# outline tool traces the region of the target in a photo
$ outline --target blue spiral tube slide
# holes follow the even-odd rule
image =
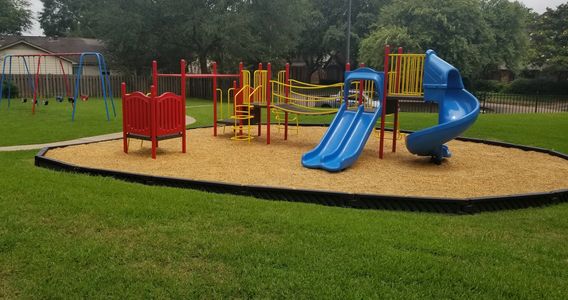
[[[479,114],[480,108],[479,102],[476,97],[464,89],[462,78],[458,70],[447,62],[438,57],[433,50],[427,50],[424,71],[424,100],[437,103],[439,111],[438,125],[415,132],[407,136],[406,141],[406,146],[409,152],[421,156],[430,156],[436,163],[440,163],[445,157],[451,157],[451,153],[445,143],[457,137],[467,130],[476,120]]]

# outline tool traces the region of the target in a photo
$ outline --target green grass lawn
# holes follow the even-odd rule
[[[568,153],[567,133],[568,131],[568,113],[555,113],[553,114],[481,114],[475,124],[467,131],[462,135],[468,137],[481,138],[527,145],[542,147]],[[400,125],[402,129],[411,130],[417,130],[436,125],[438,116],[437,114],[416,113],[401,113],[400,118]],[[301,116],[299,120],[303,123],[328,123],[332,121],[333,116]],[[387,121],[392,121],[392,117],[388,116]]]
[[[32,152],[0,153],[2,191],[0,198],[0,297],[44,298],[113,297],[198,297],[207,298],[248,297],[331,298],[564,298],[568,290],[568,205],[466,216],[346,209],[287,202],[275,202],[244,197],[212,194],[188,190],[146,186],[105,178],[54,172],[33,167]]]
[[[335,208],[302,203],[276,202],[238,196],[213,194],[189,190],[139,185],[106,178],[56,172],[34,167],[32,152],[0,153],[0,298],[285,298],[454,298],[565,299],[568,290],[568,204],[547,207],[464,216]],[[466,135],[553,148],[568,153],[568,114],[551,115],[483,115]],[[211,103],[188,100],[188,114],[197,117],[197,126],[210,124]],[[419,129],[435,123],[436,115],[402,114],[402,128]],[[54,139],[63,133],[47,129],[45,140]],[[97,122],[105,123],[101,105],[97,106]],[[21,119],[12,119],[21,126],[26,126]],[[82,105],[77,112],[88,110]]]

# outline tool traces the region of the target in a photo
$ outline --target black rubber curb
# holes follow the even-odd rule
[[[483,212],[539,207],[568,202],[568,189],[540,193],[459,199],[455,198],[413,197],[386,195],[346,193],[314,190],[296,189],[234,184],[219,182],[195,180],[171,177],[165,177],[78,166],[44,156],[51,149],[68,147],[66,146],[50,147],[41,149],[35,157],[35,166],[54,170],[99,176],[111,177],[125,181],[150,185],[192,189],[208,192],[248,196],[263,199],[310,203],[332,206],[366,209],[374,209],[427,212],[455,214],[471,214]],[[568,155],[556,151],[540,148],[501,142],[470,138],[459,137],[457,140],[537,152],[543,153],[568,160]],[[320,124],[305,124],[306,127],[315,126],[323,126]],[[209,126],[191,128],[211,128]],[[411,131],[402,131],[406,133],[411,133]]]

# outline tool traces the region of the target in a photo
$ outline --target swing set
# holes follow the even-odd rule
[[[86,57],[94,57],[97,63],[99,79],[105,106],[106,117],[110,122],[110,116],[107,98],[110,99],[114,117],[116,117],[116,110],[112,94],[112,89],[109,76],[109,72],[103,54],[96,52],[83,52],[81,53],[56,53],[42,54],[8,55],[4,56],[2,71],[0,82],[0,91],[4,91],[5,82],[7,88],[6,95],[7,105],[10,109],[14,76],[14,62],[17,66],[19,75],[23,75],[27,78],[27,82],[22,86],[28,86],[27,90],[32,99],[32,114],[34,114],[38,105],[38,98],[42,99],[40,104],[49,105],[49,97],[53,95],[53,90],[59,90],[63,85],[64,91],[64,96],[61,94],[56,94],[54,99],[58,102],[63,102],[65,97],[73,105],[72,114],[72,121],[75,120],[78,98],[86,102],[90,96],[81,94],[80,93],[83,71]],[[75,79],[74,90],[71,89],[71,84],[73,79],[73,75],[69,76],[73,71],[65,68],[64,61],[71,61],[66,57],[78,57],[79,62]],[[4,93],[0,93],[0,108],[3,100]],[[27,102],[27,98],[22,98],[22,102]]]

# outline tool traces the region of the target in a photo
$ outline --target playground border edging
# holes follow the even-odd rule
[[[495,211],[547,206],[555,204],[568,202],[568,189],[538,193],[483,197],[461,199],[453,198],[418,197],[370,194],[361,194],[301,189],[292,189],[249,185],[245,185],[171,177],[165,177],[85,167],[75,165],[44,156],[51,149],[67,147],[68,146],[45,147],[35,155],[35,166],[53,170],[108,177],[141,184],[192,189],[208,192],[249,196],[261,199],[310,203],[321,205],[365,209],[374,209],[427,212],[454,214],[471,214]],[[518,149],[543,153],[568,160],[568,155],[552,150],[541,148],[496,141],[459,137],[457,140]],[[324,126],[321,124],[302,124],[306,127],[315,126]],[[211,126],[203,126],[198,128],[211,128]],[[408,134],[412,131],[402,131]]]

